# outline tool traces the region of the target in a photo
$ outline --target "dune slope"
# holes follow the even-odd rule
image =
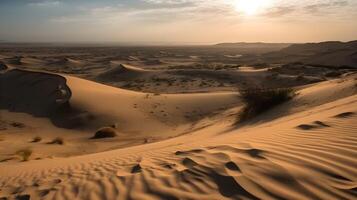
[[[30,159],[42,159],[57,156],[64,157],[92,153],[162,140],[191,132],[211,125],[217,122],[227,109],[233,108],[240,104],[235,92],[179,94],[158,94],[135,92],[112,87],[70,76],[64,76],[53,74],[14,69],[0,74],[1,97],[0,104],[0,127],[1,133],[0,162],[14,161],[18,156],[14,153],[19,150],[29,148],[33,150],[34,156]],[[117,137],[110,139],[90,140],[99,129],[110,126],[114,128],[117,133]],[[48,146],[54,138],[62,138],[66,143],[62,146]],[[42,141],[32,142],[38,136]]]
[[[352,199],[356,198],[357,172],[357,134],[357,111],[356,78],[352,76],[339,80],[344,89],[335,91],[336,81],[329,81],[302,89],[295,101],[284,104],[260,116],[264,120],[255,122],[239,128],[232,128],[228,118],[222,118],[221,122],[182,136],[158,142],[82,156],[25,162],[20,164],[4,163],[0,165],[0,197],[29,197],[36,199]],[[300,108],[294,112],[286,112],[278,118],[270,118],[282,110],[292,110],[295,105]],[[83,81],[69,78],[68,83],[74,85]],[[73,96],[74,105],[77,97]]]

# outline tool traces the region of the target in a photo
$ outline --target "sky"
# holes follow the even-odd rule
[[[0,42],[84,42],[95,43],[108,42],[142,44],[211,44],[225,42],[313,42],[333,40],[348,41],[357,40],[357,0],[99,0],[0,0]]]

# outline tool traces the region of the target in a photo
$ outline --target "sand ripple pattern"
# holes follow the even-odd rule
[[[31,199],[163,199],[300,199],[355,199],[357,194],[357,114],[353,112],[345,113],[317,120],[306,124],[298,124],[294,127],[260,135],[256,137],[241,137],[237,134],[229,134],[221,138],[212,138],[202,145],[182,144],[169,146],[132,153],[119,154],[118,151],[107,152],[102,159],[90,159],[50,168],[27,170],[14,175],[1,172],[0,183],[0,197]]]

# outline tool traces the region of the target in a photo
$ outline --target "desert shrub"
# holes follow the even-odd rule
[[[268,79],[272,79],[273,80],[278,78],[279,77],[279,73],[275,72],[273,72],[265,77]]]
[[[267,63],[256,63],[252,65],[256,68],[267,68],[271,66]]]
[[[64,142],[63,138],[59,137],[58,137],[54,139],[50,142],[47,143],[50,144],[54,144],[63,145],[64,143]]]
[[[306,80],[306,79],[304,75],[305,74],[300,74],[296,77],[296,81],[302,81]]]
[[[343,74],[341,72],[335,71],[332,71],[325,73],[325,77],[335,78],[340,76]]]
[[[0,61],[0,71],[3,70],[4,70],[8,69],[7,65]]]
[[[25,126],[25,124],[18,122],[12,122],[10,125],[17,128],[24,128]]]
[[[28,161],[30,157],[32,154],[32,150],[28,149],[22,149],[18,151],[17,150],[16,155],[18,155],[21,159],[23,161]]]
[[[116,136],[116,132],[114,128],[110,127],[102,127],[104,128],[100,128],[91,139],[95,139],[108,138],[114,137]]]
[[[33,138],[31,142],[34,143],[40,142],[42,139],[41,137],[37,136]]]
[[[109,126],[115,129],[117,129],[119,127],[118,124],[119,123],[114,123],[111,125]]]
[[[295,94],[294,90],[290,88],[280,89],[271,89],[257,88],[252,89],[240,90],[240,96],[244,104],[244,106],[239,116],[239,120],[242,121],[252,118],[259,114],[264,112],[276,106],[293,98]]]
[[[131,173],[138,173],[142,171],[142,166],[141,168],[140,164],[138,164],[134,166],[133,167],[131,171]]]

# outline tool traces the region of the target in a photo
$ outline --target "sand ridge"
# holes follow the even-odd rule
[[[5,88],[0,115],[5,116],[1,121],[1,126],[4,130],[4,148],[0,160],[17,160],[12,154],[22,148],[32,148],[36,154],[35,159],[42,159],[54,156],[61,156],[78,155],[153,142],[188,133],[211,125],[220,120],[219,115],[226,110],[234,107],[240,103],[235,92],[204,93],[188,94],[158,94],[137,92],[116,88],[66,75],[59,75],[15,69],[1,75],[2,84]],[[89,141],[99,128],[114,126],[118,136],[110,140],[106,139]],[[56,138],[62,138],[65,142],[64,147],[54,145],[49,148],[47,143]],[[31,141],[36,137],[40,137],[43,140],[32,144],[26,141]],[[9,148],[5,148],[12,141],[16,143]],[[18,93],[22,94],[23,98],[18,98]],[[88,147],[88,142],[92,145]],[[137,126],[139,121],[141,125]]]

